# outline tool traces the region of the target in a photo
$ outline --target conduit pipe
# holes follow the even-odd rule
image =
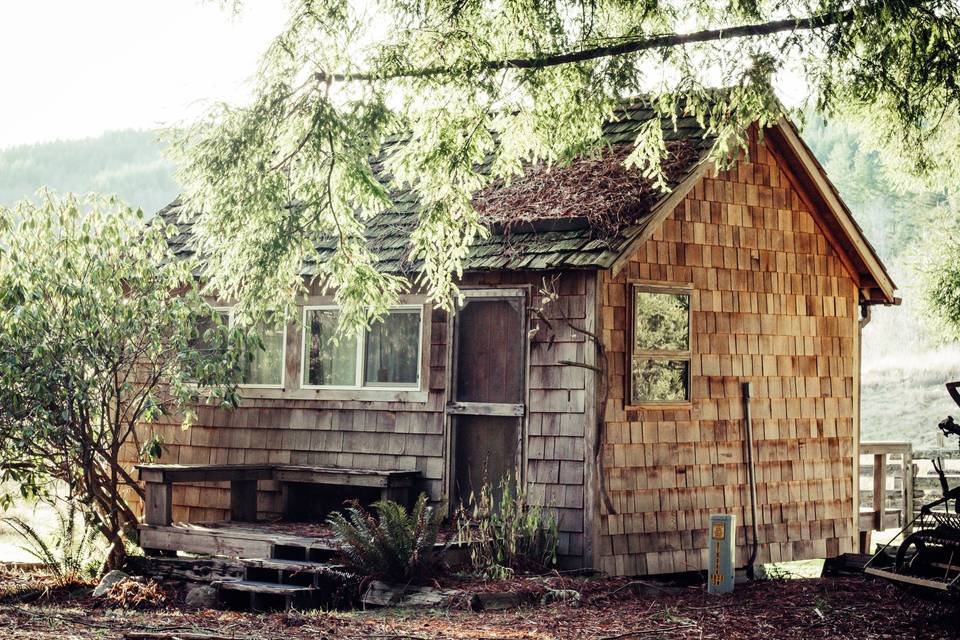
[[[755,576],[754,565],[756,561],[758,550],[757,497],[757,493],[755,473],[754,446],[753,442],[751,401],[752,382],[742,382],[742,392],[744,407],[745,443],[748,480],[750,495],[750,506],[752,535],[750,555],[746,567],[747,577],[752,580]]]
[[[858,326],[861,331],[868,325],[871,320],[872,315],[871,312],[872,307],[870,305],[862,303],[860,306],[861,310],[861,316],[858,322]]]

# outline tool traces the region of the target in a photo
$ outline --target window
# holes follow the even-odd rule
[[[690,293],[682,290],[636,285],[633,290],[633,332],[630,380],[631,384],[631,404],[683,402],[689,400],[691,348],[690,329]]]
[[[211,316],[206,316],[202,318],[194,325],[195,331],[195,335],[190,337],[189,346],[193,349],[202,353],[206,353],[211,354],[218,350],[217,346],[211,343],[208,339],[207,333],[211,330],[217,327],[217,317],[221,325],[229,324],[230,314],[229,309],[221,308],[213,308]]]
[[[255,349],[249,361],[244,361],[239,385],[246,387],[273,388],[282,388],[284,383],[286,327],[276,327],[271,318],[257,326],[254,331],[262,340],[264,349]],[[197,335],[190,343],[196,350],[213,352],[215,346],[207,344],[204,335],[214,326],[212,318],[201,321],[196,327]],[[233,324],[233,314],[229,308],[214,308],[214,312],[220,317],[222,324]]]
[[[336,336],[339,312],[335,307],[308,307],[304,309],[303,360],[302,387],[379,388],[387,387],[420,388],[422,306],[395,307],[379,322],[355,337]]]
[[[245,361],[241,381],[241,386],[269,388],[282,388],[284,384],[286,329],[285,325],[278,327],[271,317],[262,323],[253,330],[261,338],[264,349],[255,349],[250,360]]]
[[[303,386],[332,386],[343,387],[356,385],[358,368],[357,347],[358,340],[356,336],[336,338],[338,315],[337,309],[306,309],[304,321],[304,341]]]

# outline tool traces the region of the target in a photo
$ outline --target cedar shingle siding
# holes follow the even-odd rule
[[[857,292],[853,281],[773,155],[762,143],[751,148],[750,159],[715,177],[702,179],[616,277],[601,271],[601,329],[614,366],[610,376],[611,395],[606,412],[608,443],[605,453],[611,495],[618,514],[601,517],[600,568],[615,574],[653,574],[705,569],[709,513],[734,513],[739,525],[749,522],[749,497],[744,460],[744,430],[741,382],[753,381],[752,407],[758,483],[759,563],[834,556],[851,550],[855,538],[853,454],[856,434],[854,419],[857,355]],[[657,410],[632,409],[625,403],[629,283],[636,280],[692,284],[692,401],[688,407]],[[749,556],[742,528],[738,526],[738,559]]]

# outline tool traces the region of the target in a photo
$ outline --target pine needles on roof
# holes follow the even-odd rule
[[[536,165],[508,184],[498,180],[474,196],[473,204],[486,223],[500,225],[506,234],[513,225],[522,222],[570,218],[584,218],[599,236],[614,237],[648,213],[652,205],[664,192],[638,168],[625,166],[624,162],[634,148],[632,144],[616,144],[562,166]],[[699,153],[694,140],[684,139],[666,142],[667,152],[662,165],[667,184],[672,187],[699,161]]]

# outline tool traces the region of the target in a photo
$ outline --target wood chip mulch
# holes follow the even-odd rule
[[[167,608],[154,611],[105,610],[70,601],[0,605],[0,638],[43,640],[110,638],[180,640],[356,640],[367,638],[383,640],[470,639],[504,639],[547,640],[573,638],[595,640],[723,638],[727,640],[762,638],[920,638],[931,639],[960,637],[960,613],[952,604],[918,599],[883,582],[857,576],[832,578],[767,581],[741,587],[727,596],[707,597],[702,587],[688,587],[670,595],[650,596],[649,583],[619,579],[558,578],[546,581],[550,588],[576,589],[583,597],[576,603],[564,601],[506,611],[475,613],[459,609],[432,611],[385,609],[363,612],[298,612],[257,615],[213,610],[192,611]]]

